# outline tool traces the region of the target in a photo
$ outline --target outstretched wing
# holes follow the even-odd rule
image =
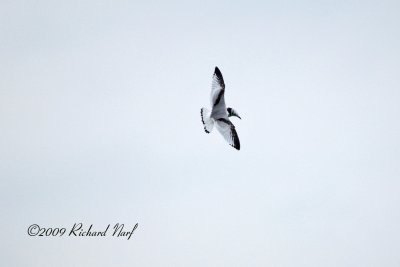
[[[211,98],[212,116],[219,114],[225,114],[226,112],[226,107],[224,98],[225,86],[222,74],[218,68],[219,67],[215,67],[215,70],[213,76],[212,83]]]
[[[221,118],[217,120],[216,121],[216,127],[217,129],[222,135],[225,139],[230,145],[238,150],[240,150],[240,143],[235,127],[229,119]]]

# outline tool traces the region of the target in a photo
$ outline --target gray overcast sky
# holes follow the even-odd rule
[[[2,240],[0,246],[3,266],[323,266],[399,266],[400,262],[400,124],[400,30],[400,1],[159,1],[0,1],[0,197]],[[211,78],[215,65],[221,69],[226,83],[226,103],[238,111],[243,120],[233,119],[241,141],[242,151],[232,149],[217,132],[205,135],[200,118],[200,107],[209,105]],[[116,238],[29,237],[26,232],[29,225],[36,223],[43,227],[71,227],[77,221],[98,229],[119,222],[132,227],[137,221],[140,225],[129,241]]]

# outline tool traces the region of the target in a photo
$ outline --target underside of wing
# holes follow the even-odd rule
[[[219,67],[215,67],[215,69],[212,80],[211,100],[211,107],[213,107],[213,108],[220,103],[224,96],[225,86],[222,74],[218,68]]]
[[[216,121],[216,126],[218,130],[227,142],[233,147],[238,150],[240,150],[240,143],[235,127],[229,119],[223,118],[221,118]]]

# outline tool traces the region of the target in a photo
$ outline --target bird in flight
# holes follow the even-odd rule
[[[239,115],[234,109],[230,107],[226,108],[225,99],[224,101],[225,86],[222,74],[217,66],[215,69],[212,80],[211,99],[211,111],[203,107],[201,110],[201,117],[205,132],[210,133],[215,125],[217,129],[228,143],[233,147],[238,150],[240,150],[240,142],[234,125],[229,119],[229,117],[235,116],[241,119]]]

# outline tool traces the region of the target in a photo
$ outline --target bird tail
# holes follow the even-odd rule
[[[208,133],[210,133],[212,131],[214,124],[214,120],[210,117],[211,113],[208,109],[203,107],[201,110],[201,117],[205,132]]]

